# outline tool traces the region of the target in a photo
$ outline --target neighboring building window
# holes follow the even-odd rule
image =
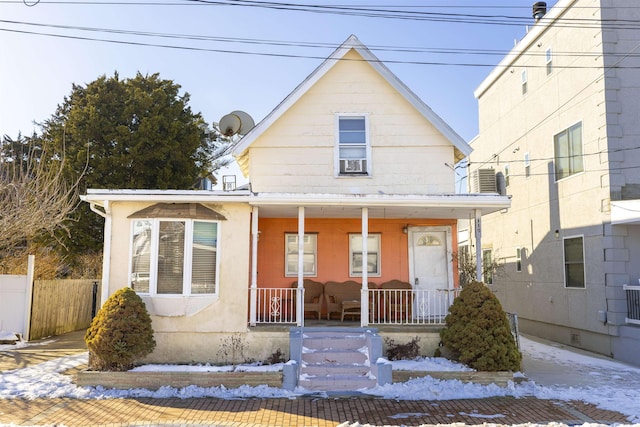
[[[493,264],[492,249],[482,249],[483,274],[483,280],[485,284],[493,284],[493,270],[492,266]]]
[[[516,270],[517,272],[521,272],[522,270],[522,256],[523,248],[516,248]]]
[[[525,176],[527,179],[530,175],[530,156],[528,152],[524,153],[524,166]]]
[[[525,69],[526,70],[522,70],[521,77],[521,81],[522,93],[523,95],[527,93],[527,70]]]
[[[510,171],[509,164],[505,164],[503,170],[505,182],[505,187],[508,187],[510,184]]]
[[[136,292],[157,295],[179,295],[212,294],[216,293],[218,280],[218,237],[219,223],[214,221],[205,221],[189,219],[172,220],[168,219],[137,219],[132,221],[131,266],[130,272],[131,286]]]
[[[581,123],[579,123],[554,136],[555,171],[557,181],[572,175],[583,171],[582,142],[582,128]]]
[[[546,51],[545,55],[546,67],[546,74],[549,75],[551,74],[553,70],[552,57],[552,50],[553,49],[549,48]]]
[[[368,137],[366,116],[338,116],[338,151],[339,175],[364,175],[368,174],[370,165],[369,156]]]
[[[363,269],[363,249],[362,244],[363,240],[361,234],[349,234],[349,261],[350,268],[349,275],[352,277],[361,277]],[[381,276],[380,254],[381,240],[381,234],[369,234],[367,241],[367,251],[368,255],[367,262],[367,268],[368,276]]]
[[[303,251],[303,276],[317,276],[317,234],[304,234]],[[285,265],[285,276],[298,276],[298,234],[290,233],[286,233],[285,236]]]
[[[565,277],[565,286],[569,288],[585,288],[584,250],[583,241],[583,237],[579,235],[579,237],[564,238],[564,255]]]

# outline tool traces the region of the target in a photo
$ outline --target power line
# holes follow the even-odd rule
[[[297,47],[302,48],[330,48],[335,49],[338,45],[328,43],[302,42],[236,38],[150,32],[127,30],[35,23],[7,20],[0,20],[1,24],[20,25],[67,30],[113,34],[120,35],[217,42],[247,44],[257,46]],[[301,54],[268,52],[173,45],[101,38],[4,28],[0,28],[0,31],[60,38],[138,46],[232,54],[288,58],[315,59],[322,60],[326,59],[326,55]],[[379,46],[369,46],[374,50],[397,53],[423,53],[455,55],[481,55],[485,54],[502,56],[508,51],[494,50],[485,50],[434,48]],[[400,60],[385,59],[380,61],[385,63],[442,66],[479,67],[497,67],[494,63],[436,61]],[[569,52],[554,52],[554,57],[596,57],[601,56],[591,53]],[[605,67],[601,65],[566,65],[554,64],[554,68],[561,69],[597,69]],[[632,57],[640,57],[640,54],[626,53],[621,53],[613,56]],[[639,69],[640,65],[634,66],[622,66],[618,65],[610,68],[629,69]],[[529,64],[525,68],[546,68],[546,64],[535,65]],[[543,57],[545,52],[530,55]],[[341,59],[352,61],[359,61],[359,59]]]

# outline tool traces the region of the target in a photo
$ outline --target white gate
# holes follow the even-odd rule
[[[28,275],[0,275],[0,331],[11,332],[19,334],[23,336],[25,340],[29,339],[29,329],[33,280],[33,275],[34,257],[29,255],[28,270]]]

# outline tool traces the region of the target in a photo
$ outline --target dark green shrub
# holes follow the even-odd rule
[[[442,341],[446,349],[451,352],[453,358],[477,370],[490,371],[519,371],[521,366],[521,355],[517,348],[507,317],[498,299],[482,282],[472,282],[464,287],[460,294],[454,301],[445,320],[447,325],[440,333]]]
[[[143,300],[130,288],[123,288],[112,294],[95,316],[85,336],[85,341],[89,350],[89,368],[93,370],[112,371],[125,371],[131,369],[136,360],[144,357],[153,351],[156,345],[153,335],[151,320]]]

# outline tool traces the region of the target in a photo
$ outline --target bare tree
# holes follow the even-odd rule
[[[36,143],[36,138],[12,140],[6,136],[2,140],[0,159],[0,254],[0,258],[9,254],[15,249],[23,246],[29,241],[44,234],[54,237],[58,231],[63,230],[68,232],[65,223],[79,202],[78,191],[78,182],[69,185],[64,176],[65,159],[58,156],[49,156],[46,149]]]

